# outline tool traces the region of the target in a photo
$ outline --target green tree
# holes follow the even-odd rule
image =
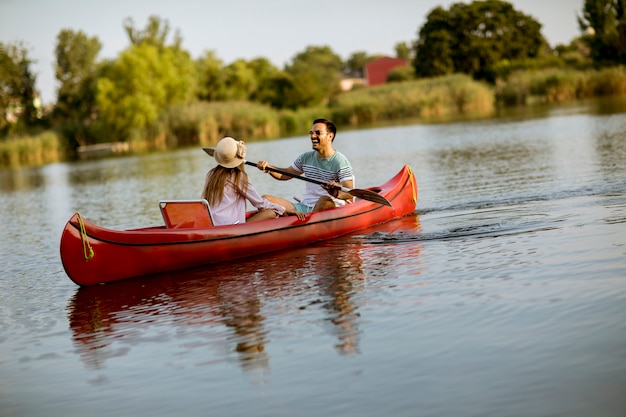
[[[200,58],[196,60],[196,66],[198,78],[197,85],[197,98],[201,100],[212,101],[223,100],[226,96],[225,90],[224,71],[223,72],[224,65],[222,60],[218,58],[215,51],[211,50],[205,52]]]
[[[355,78],[364,78],[364,68],[367,63],[374,58],[370,56],[364,51],[358,51],[353,53],[352,53],[346,62],[345,67],[344,73],[349,76]]]
[[[20,42],[6,45],[0,42],[0,131],[3,135],[16,132],[37,123],[39,116],[39,111],[36,105],[38,94],[35,89],[36,78],[33,74],[30,67],[33,62],[28,56],[28,49]]]
[[[167,23],[160,29],[152,27],[155,19],[151,19],[145,31],[127,29],[132,45],[120,54],[117,60],[104,68],[97,85],[97,99],[103,120],[113,126],[119,139],[126,139],[133,129],[150,127],[158,118],[168,105],[190,102],[194,98],[197,78],[196,67],[188,52],[181,49],[179,37],[172,45],[165,45]]]
[[[578,18],[579,27],[584,33],[583,39],[590,48],[591,57],[594,63],[599,66],[603,66],[621,64],[626,64],[626,0],[585,0],[582,13]]]
[[[547,44],[541,33],[541,24],[532,17],[514,9],[510,3],[499,0],[473,1],[471,4],[459,3],[452,4],[447,11],[439,6],[430,12],[425,23],[420,30],[418,39],[415,45],[414,65],[417,77],[433,76],[459,72],[469,74],[478,79],[494,80],[492,67],[500,61],[537,57]]]
[[[454,38],[451,14],[441,7],[437,7],[429,13],[426,22],[420,30],[418,39],[415,45],[415,56],[414,65],[417,77],[431,77],[455,73],[455,65],[453,51],[456,42]]]
[[[69,135],[73,137],[79,145],[87,144],[87,130],[95,118],[96,110],[96,104],[97,58],[102,46],[99,40],[95,37],[89,37],[81,31],[75,32],[68,29],[62,29],[57,37],[55,75],[60,84],[57,93],[57,102],[55,108],[55,118],[62,122]]]
[[[314,106],[326,103],[340,92],[340,81],[342,72],[344,68],[343,60],[327,46],[310,46],[304,51],[299,53],[293,58],[292,63],[285,67],[285,72],[290,75],[293,85],[293,89],[290,95],[293,101],[290,107],[303,107]]]
[[[246,100],[270,104],[275,102],[275,93],[272,81],[281,71],[273,65],[268,59],[261,57],[246,61],[242,59],[237,60],[227,66],[219,59],[214,51],[207,51],[201,58],[196,61],[196,65],[198,76],[197,98],[201,100],[211,101],[232,100]]]
[[[249,100],[257,89],[258,86],[256,74],[244,59],[238,59],[224,68],[224,75],[223,77],[225,85],[226,97],[227,100]]]
[[[399,58],[407,60],[405,61],[409,61],[412,59],[410,59],[412,51],[410,46],[405,42],[400,42],[395,45],[395,47],[396,57]]]
[[[257,97],[257,101],[267,104],[277,109],[296,109],[301,103],[301,99],[297,94],[296,87],[292,76],[284,71],[278,71],[264,80],[262,89],[259,90]]]
[[[588,44],[584,41],[583,37],[576,37],[568,44],[560,44],[555,47],[553,53],[563,61],[565,65],[582,69],[590,66],[591,62],[590,51]]]
[[[157,16],[153,15],[148,18],[148,22],[145,28],[142,31],[134,26],[134,20],[130,17],[125,19],[124,24],[124,28],[130,41],[134,45],[149,44],[161,49],[166,47],[167,38],[170,30],[169,23],[167,20],[163,20]],[[182,38],[177,30],[174,36],[174,40],[172,46],[176,48],[181,48]]]
[[[253,72],[257,81],[257,86],[250,96],[251,101],[268,104],[274,107],[281,108],[278,106],[273,106],[277,98],[274,89],[273,80],[278,79],[283,72],[272,64],[267,58],[260,57],[252,60],[247,64]]]

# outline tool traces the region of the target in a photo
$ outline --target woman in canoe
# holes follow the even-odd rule
[[[245,157],[247,149],[243,141],[238,141],[231,137],[225,137],[219,141],[215,148],[214,157],[218,165],[207,173],[202,197],[208,201],[213,221],[215,226],[272,219],[284,215],[297,215],[302,221],[305,215],[294,210],[287,211],[283,206],[271,202],[261,196],[250,182],[244,168]],[[259,211],[246,219],[246,199]]]

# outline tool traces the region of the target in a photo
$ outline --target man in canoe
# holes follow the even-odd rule
[[[286,208],[288,212],[298,212],[305,213],[324,210],[344,205],[353,202],[353,195],[341,190],[340,186],[349,189],[354,187],[354,176],[353,169],[347,157],[333,148],[333,142],[336,135],[336,126],[332,121],[322,118],[314,120],[309,134],[313,150],[300,154],[288,168],[277,168],[294,175],[301,175],[324,182],[323,186],[307,182],[305,192],[301,200],[295,203],[279,197],[268,195],[262,196],[272,202]],[[294,177],[285,175],[279,172],[267,170],[275,167],[263,160],[257,163],[257,167],[278,180],[289,180]]]

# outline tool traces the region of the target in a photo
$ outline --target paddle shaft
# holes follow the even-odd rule
[[[320,185],[326,185],[326,183],[303,176],[296,174],[283,170],[277,168],[269,167],[264,168],[268,171],[271,171],[294,178],[298,178],[302,180],[306,181]],[[257,165],[255,162],[245,161],[245,164],[256,167]],[[336,187],[345,192],[349,192],[351,190],[344,187]]]

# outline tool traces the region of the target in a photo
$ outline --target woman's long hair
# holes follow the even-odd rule
[[[203,198],[207,200],[210,206],[218,205],[222,201],[227,181],[230,181],[236,188],[244,193],[247,191],[248,185],[248,176],[244,169],[244,163],[234,168],[226,168],[218,165],[209,171],[208,176],[203,193]]]

